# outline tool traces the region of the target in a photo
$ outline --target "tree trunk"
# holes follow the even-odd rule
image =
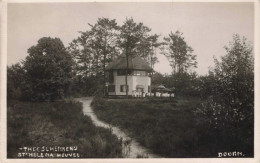
[[[125,78],[126,92],[126,96],[128,99],[128,82],[127,80],[128,76],[127,78],[128,74],[128,65],[129,67],[128,62],[128,48],[126,48],[126,65],[127,63],[126,72]]]
[[[106,73],[105,69],[106,61],[106,54],[107,56],[106,52],[107,54],[106,49],[107,39],[105,36],[105,43],[104,50],[104,54],[102,55],[104,55],[103,70],[104,74],[103,78],[104,78],[103,85],[104,89],[103,87],[104,95],[106,95]]]
[[[104,95],[106,95],[106,73],[105,69],[106,59],[106,54],[104,54],[104,60],[103,67],[104,75],[103,73],[104,82],[103,80],[104,84],[103,82],[104,86],[103,84],[104,89],[103,87],[104,91]]]

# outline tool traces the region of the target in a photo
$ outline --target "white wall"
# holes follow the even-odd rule
[[[116,95],[126,95],[126,92],[120,92],[120,85],[125,85],[125,76],[115,76],[115,85]],[[127,80],[129,88],[129,90],[128,94],[131,95],[132,91],[132,89],[133,81],[132,76],[127,76]]]
[[[151,83],[151,78],[148,76],[133,76],[133,87],[134,89],[132,90],[136,90],[136,85],[143,85],[144,87],[144,92],[147,93],[148,93],[148,84],[150,87]]]
[[[144,92],[147,93],[148,93],[148,85],[151,85],[151,78],[148,76],[127,76],[127,83],[128,81],[129,90],[128,94],[131,95],[133,90],[136,90],[136,85],[144,85]],[[113,73],[114,77],[115,93],[109,93],[109,95],[126,95],[126,92],[120,92],[120,85],[125,85],[125,76],[117,76],[117,71],[114,71]]]

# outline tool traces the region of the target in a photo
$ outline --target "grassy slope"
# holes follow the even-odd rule
[[[8,101],[8,112],[7,114],[8,118],[7,127],[8,125],[7,146],[8,158],[16,158],[17,156],[18,148],[25,146],[78,146],[80,156],[86,158],[99,158],[122,157],[121,148],[121,144],[115,136],[111,134],[111,131],[94,126],[90,118],[83,115],[81,103],[69,101],[67,102],[64,101],[48,103],[30,103],[14,102]]]
[[[149,148],[158,154],[160,154],[165,157],[197,157],[201,156],[208,157],[210,156],[208,149],[203,149],[198,143],[198,130],[196,130],[196,126],[195,119],[192,112],[200,102],[198,99],[192,98],[186,98],[186,100],[182,99],[179,99],[177,104],[173,102],[156,100],[138,100],[134,99],[124,100],[111,100],[97,99],[93,101],[93,107],[95,112],[100,119],[117,126],[128,132],[131,136],[135,138],[143,145]]]

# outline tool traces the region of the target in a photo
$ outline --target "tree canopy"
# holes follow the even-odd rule
[[[98,77],[103,76],[103,78],[101,79],[96,78],[96,80],[99,84],[103,83],[103,90],[105,87],[105,67],[115,58],[119,55],[119,49],[117,44],[118,36],[118,31],[119,27],[114,19],[110,20],[106,18],[99,18],[96,24],[93,25],[89,24],[90,30],[84,32],[80,32],[81,36],[72,41],[69,46],[68,49],[70,53],[73,57],[76,63],[75,70],[83,79],[85,79],[93,75]]]
[[[196,55],[192,54],[193,50],[186,42],[184,39],[183,34],[182,32],[176,31],[175,33],[171,32],[168,36],[169,37],[164,37],[164,46],[160,49],[162,50],[162,54],[166,56],[168,59],[173,70],[173,73],[182,73],[187,72],[188,68],[195,67],[197,67]]]
[[[221,62],[215,59],[215,66],[212,73],[214,81],[213,91],[214,93],[211,98],[212,102],[208,103],[210,106],[205,105],[204,111],[208,111],[210,110],[219,113],[215,115],[220,117],[211,118],[213,119],[212,125],[216,125],[215,127],[222,125],[227,125],[231,123],[236,123],[243,122],[245,119],[252,118],[254,103],[254,62],[252,50],[252,46],[248,43],[247,44],[246,38],[240,38],[239,35],[233,35],[233,41],[228,45],[230,46],[225,46],[226,52],[227,54],[221,58]],[[224,120],[228,122],[223,124],[217,122]]]
[[[226,51],[226,55],[222,57],[220,61],[215,59],[215,66],[209,76],[212,83],[211,89],[212,94],[209,95],[207,100],[198,107],[196,112],[199,117],[205,117],[205,122],[213,132],[219,132],[215,135],[223,135],[223,141],[228,141],[231,150],[239,150],[252,153],[253,148],[254,118],[254,63],[252,47],[243,36],[241,39],[239,35],[233,35],[233,41],[227,46],[225,46]]]
[[[144,23],[136,23],[132,18],[128,19],[128,17],[125,22],[123,24],[120,29],[120,37],[118,41],[120,46],[125,54],[126,55],[136,56],[136,55],[141,57],[148,62],[152,66],[157,62],[157,58],[154,53],[154,48],[160,47],[160,43],[158,41],[159,35],[155,34],[151,34],[151,29],[143,24]]]
[[[31,101],[35,101],[54,100],[58,98],[62,98],[68,94],[69,88],[72,78],[72,68],[73,62],[71,56],[67,52],[61,40],[58,38],[42,37],[44,38],[39,39],[37,45],[33,46],[28,49],[28,54],[29,54],[23,62],[23,69],[25,73],[24,77],[24,81],[21,86],[24,98]]]
[[[157,59],[157,58],[154,54],[154,47],[158,47],[160,45],[157,41],[157,40],[159,36],[155,34],[155,35],[150,34],[151,29],[141,23],[136,23],[131,17],[130,19],[126,19],[126,20],[120,29],[120,36],[118,42],[118,43],[126,57],[127,68],[126,70],[125,85],[128,85],[127,81],[128,63],[128,57],[131,56],[139,56],[141,57],[149,63],[152,68],[155,63],[156,63]],[[128,95],[128,89],[125,94]]]

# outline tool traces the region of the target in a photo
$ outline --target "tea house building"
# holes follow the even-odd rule
[[[127,65],[126,56],[122,55],[115,60],[107,66],[106,70],[107,76],[107,80],[106,84],[107,88],[107,95],[124,96],[126,95],[127,88],[128,86],[128,95],[133,95],[131,96],[140,95],[145,95],[151,92],[151,79],[150,74],[153,70],[145,60],[143,60],[140,56],[134,57],[129,56],[128,59],[128,68],[127,85],[124,84],[126,84],[125,80]]]

